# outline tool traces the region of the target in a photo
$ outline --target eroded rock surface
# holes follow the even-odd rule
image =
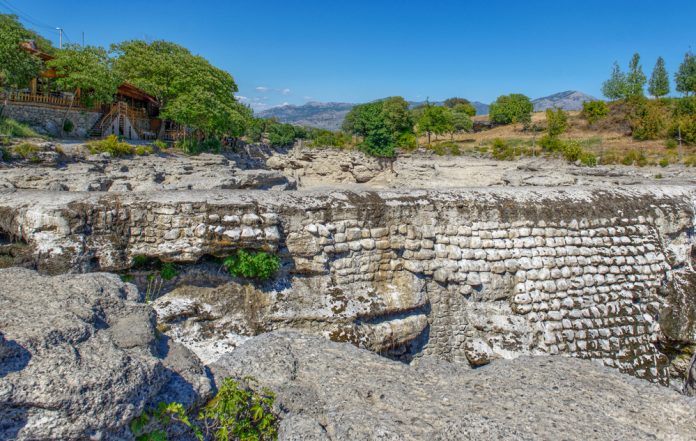
[[[145,406],[173,400],[191,406],[211,397],[212,385],[196,356],[184,347],[165,338],[158,338],[154,330],[155,316],[150,307],[136,301],[140,296],[135,286],[123,283],[115,274],[70,275],[46,277],[29,270],[16,268],[0,270],[0,399],[0,439],[36,440],[79,439],[131,440],[128,423],[143,411]]]
[[[449,363],[428,359],[413,367],[392,361],[349,345],[330,342],[321,338],[293,333],[275,333],[254,338],[210,367],[216,379],[251,376],[277,393],[277,405],[283,410],[279,440],[449,440],[659,440],[691,440],[696,438],[696,407],[694,402],[668,389],[622,375],[613,370],[586,361],[560,357],[524,357],[511,361],[497,361],[483,368],[471,370]]]

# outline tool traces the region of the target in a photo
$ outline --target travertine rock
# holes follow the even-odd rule
[[[0,396],[0,439],[35,440],[93,439],[130,440],[129,421],[141,413],[145,405],[175,398],[189,407],[210,397],[213,388],[194,354],[178,344],[155,336],[153,311],[146,305],[134,302],[139,296],[135,286],[122,283],[117,275],[105,274],[72,275],[45,277],[29,270],[16,268],[0,270]]]
[[[696,438],[696,407],[694,402],[668,389],[626,376],[591,362],[563,357],[524,357],[511,361],[500,361],[476,370],[463,369],[457,365],[428,359],[414,367],[391,361],[369,352],[316,337],[293,333],[273,333],[254,338],[210,367],[217,382],[226,377],[252,377],[275,392],[278,408],[282,409],[279,440],[444,440],[649,440],[691,440]]]

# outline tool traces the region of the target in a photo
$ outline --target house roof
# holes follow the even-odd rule
[[[126,96],[142,101],[148,101],[154,104],[158,104],[156,98],[148,94],[144,91],[128,82],[123,82],[118,88],[118,94]]]

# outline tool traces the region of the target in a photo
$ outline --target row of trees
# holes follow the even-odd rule
[[[623,72],[616,61],[614,64],[611,76],[603,85],[602,93],[611,100],[627,99],[644,96],[644,90],[647,82],[649,94],[656,98],[667,96],[671,91],[669,77],[663,57],[658,57],[649,80],[644,73],[640,61],[640,55],[636,52],[630,61],[627,74]],[[696,93],[696,58],[693,53],[689,51],[685,55],[684,59],[674,76],[676,91],[688,96]]]
[[[398,96],[355,106],[347,115],[343,125],[343,130],[347,133],[360,138],[360,146],[366,153],[380,157],[394,157],[397,148],[413,149],[417,146],[416,135],[427,135],[430,144],[432,134],[436,136],[445,134],[472,130],[473,124],[471,117],[476,114],[475,108],[468,100],[456,97],[448,99],[441,105],[433,105],[429,103],[410,109],[410,105],[404,98]]]
[[[186,48],[167,41],[149,42],[134,40],[112,45],[109,49],[93,46],[68,45],[63,49],[54,49],[47,40],[21,26],[15,15],[0,15],[0,87],[25,87],[31,79],[37,77],[44,67],[39,58],[21,48],[21,44],[28,40],[35,40],[42,51],[51,53],[55,58],[47,63],[47,67],[56,69],[56,85],[61,91],[72,92],[80,89],[82,101],[89,105],[100,102],[111,102],[119,85],[126,81],[156,97],[161,107],[161,117],[196,130],[201,137],[239,137],[244,134],[252,117],[251,109],[237,101],[234,95],[238,88],[232,76],[227,72],[212,65],[204,58],[193,54]]]

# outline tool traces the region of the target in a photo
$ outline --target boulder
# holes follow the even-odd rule
[[[560,357],[541,357],[494,361],[488,366],[472,370],[458,365],[427,358],[412,366],[389,360],[351,345],[331,342],[319,337],[286,332],[265,334],[249,340],[233,352],[224,356],[210,367],[217,383],[228,377],[241,378],[249,376],[276,392],[276,405],[281,412],[280,440],[521,440],[553,440],[561,438],[568,440],[645,440],[649,439],[696,440],[696,407],[694,401],[666,388],[627,376],[589,361]]]
[[[13,268],[0,270],[0,378],[0,439],[36,440],[77,439],[132,439],[127,425],[148,406],[175,398],[190,406],[210,397],[212,388],[195,356],[184,348],[156,335],[154,324],[155,315],[149,306],[136,302],[139,295],[134,285],[125,284],[115,275],[101,273],[44,277],[31,270]]]

